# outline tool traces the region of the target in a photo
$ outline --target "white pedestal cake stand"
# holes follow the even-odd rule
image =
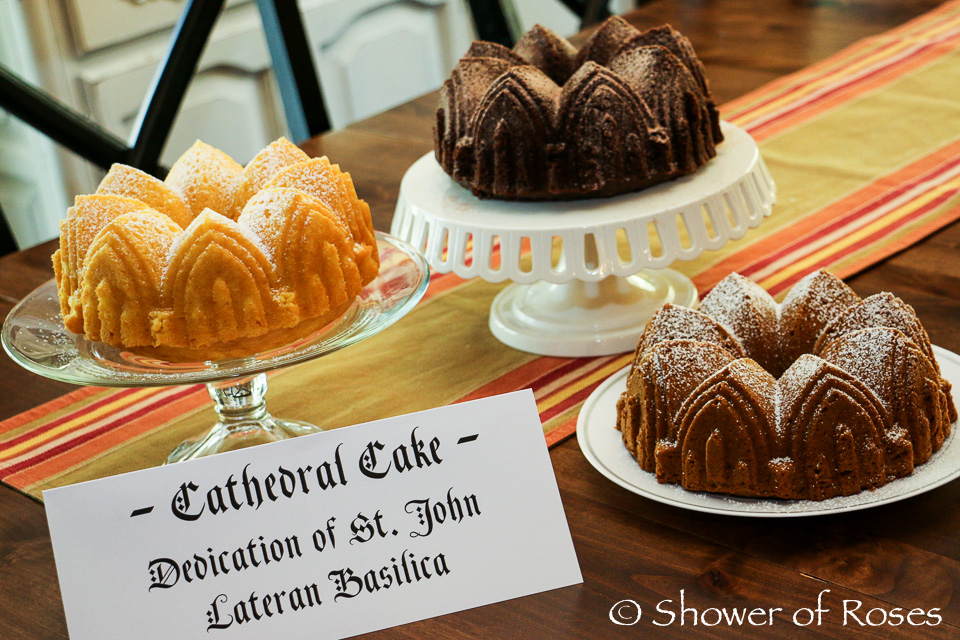
[[[690,260],[742,236],[771,213],[777,191],[754,140],[740,128],[723,121],[724,140],[715,158],[693,174],[635,193],[610,198],[573,201],[520,202],[480,199],[449,178],[430,153],[414,163],[404,176],[391,232],[423,252],[431,268],[443,273],[451,271],[464,278],[480,277],[489,282],[514,281],[493,300],[489,322],[492,333],[507,346],[539,354],[572,357],[606,355],[632,350],[649,317],[665,302],[693,306],[699,297],[692,280],[668,267],[676,260]],[[530,247],[529,258],[521,258],[526,242]]]

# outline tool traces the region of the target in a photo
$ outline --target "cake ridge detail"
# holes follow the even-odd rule
[[[578,52],[567,40],[537,24],[510,49],[496,43],[474,42],[442,86],[435,127],[435,153],[438,163],[454,179],[481,197],[539,200],[611,196],[632,191],[693,172],[716,155],[716,145],[723,141],[718,113],[701,63],[688,39],[667,25],[642,32],[616,15],[605,22]]]
[[[654,473],[659,482],[679,484],[688,489],[754,497],[821,500],[875,488],[910,473],[943,445],[957,416],[949,383],[941,377],[928,337],[911,306],[889,293],[878,294],[862,300],[838,278],[822,270],[806,275],[778,305],[761,287],[736,273],[726,277],[704,298],[698,311],[666,304],[654,315],[640,339],[627,380],[627,388],[617,403],[617,423],[626,447],[642,469]]]
[[[313,159],[282,137],[264,149],[244,168],[226,154],[198,141],[174,164],[165,182],[125,165],[113,165],[95,194],[78,197],[61,224],[60,246],[53,259],[64,326],[94,341],[172,359],[212,359],[235,357],[275,347],[297,337],[295,330],[319,328],[342,313],[379,271],[379,258],[369,207],[357,195],[350,176],[325,158]]]

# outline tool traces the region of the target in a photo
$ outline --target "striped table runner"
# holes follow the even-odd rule
[[[906,247],[960,217],[960,13],[960,0],[953,1],[889,33],[859,42],[827,60],[768,85],[723,107],[724,117],[754,135],[778,185],[779,201],[772,216],[740,240],[674,267],[692,277],[703,293],[734,269],[758,281],[775,296],[782,296],[805,272],[825,266],[845,278]],[[556,444],[573,433],[580,404],[603,379],[629,363],[630,355],[575,359],[533,356],[500,345],[486,329],[490,303],[502,286],[439,273],[433,276],[426,299],[412,314],[385,333],[336,354],[270,375],[269,409],[276,415],[336,427],[529,387],[534,389],[548,444]],[[215,418],[203,385],[150,390],[84,388],[0,424],[0,480],[38,499],[42,489],[156,465],[182,439],[203,432]]]

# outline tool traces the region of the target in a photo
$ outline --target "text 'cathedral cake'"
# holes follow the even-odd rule
[[[654,315],[640,339],[623,396],[618,403],[618,423],[625,445],[644,470],[655,473],[659,482],[680,484],[686,489],[739,495],[821,500],[879,487],[892,479],[908,475],[941,447],[957,417],[949,383],[942,378],[927,334],[911,307],[888,292],[860,299],[847,285],[829,273],[818,270],[797,283],[779,306],[761,287],[736,273],[726,277],[704,298],[699,311],[667,304]]]
[[[64,325],[72,332],[85,334],[87,339],[176,359],[211,359],[237,356],[272,348],[323,326],[342,313],[379,271],[379,258],[368,205],[358,198],[350,176],[324,158],[313,159],[282,137],[264,149],[244,169],[223,152],[198,141],[173,165],[165,182],[126,165],[113,165],[95,194],[77,197],[61,226],[60,247],[53,258]]]
[[[625,193],[691,173],[716,155],[715,145],[722,141],[718,112],[700,62],[689,40],[667,25],[642,32],[617,16],[608,19],[578,52],[568,41],[538,25],[522,37],[512,50],[491,42],[474,42],[442,87],[435,129],[435,152],[437,161],[447,173],[478,196],[507,199],[572,199]]]

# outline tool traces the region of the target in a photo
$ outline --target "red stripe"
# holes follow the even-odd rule
[[[112,430],[125,423],[136,419],[152,412],[154,403],[142,408],[133,413],[110,422],[99,428],[82,435],[72,438],[52,448],[41,453],[42,459],[46,460],[77,447],[103,434]],[[0,465],[0,480],[32,466],[34,455],[29,458],[9,466]],[[203,385],[192,385],[164,400],[167,404],[191,394],[198,387]]]
[[[570,373],[590,364],[591,359],[587,358],[574,358],[567,363],[559,367],[531,382],[530,386],[535,393],[544,387]]]
[[[796,91],[833,74],[840,74],[846,69],[865,59],[878,55],[889,49],[902,43],[904,39],[895,39],[879,47],[868,50],[844,63],[843,67],[835,67],[818,74],[799,84],[791,85],[763,102],[753,106],[746,110],[734,116],[738,122],[744,122],[748,115]],[[949,37],[944,37],[912,52],[899,60],[888,62],[887,67],[892,65],[905,63],[915,56],[921,53],[930,46],[934,46],[949,41]],[[928,25],[926,30],[931,30],[945,23],[953,21],[956,17],[948,15]],[[857,82],[868,76],[853,78],[850,82]],[[915,33],[911,39],[916,37]]]
[[[501,375],[485,383],[458,399],[454,403],[459,403],[525,388],[531,388],[531,382],[539,379],[553,370],[566,364],[567,359],[546,356],[532,359],[516,368]]]
[[[733,116],[739,123],[743,124],[751,113],[783,98],[796,90],[803,88],[817,81],[834,74],[841,76],[847,67],[852,66],[862,60],[878,54],[885,50],[895,46],[901,44],[901,40],[894,40],[878,48],[869,50],[847,62],[844,66],[833,68],[811,77],[807,80],[799,84],[789,85],[780,92],[775,94],[768,99],[758,104],[743,112]]]
[[[771,253],[740,270],[741,275],[748,276],[801,247],[806,245],[838,229],[853,220],[864,216],[896,198],[925,181],[932,179],[960,165],[960,156],[921,175],[874,199],[854,208],[833,221],[811,233],[801,237],[791,243],[785,244],[783,248]]]
[[[545,423],[554,417],[562,413],[572,407],[585,401],[592,391],[606,379],[602,378],[595,382],[576,392],[547,410],[541,414],[541,421]]]
[[[895,231],[939,206],[956,195],[958,190],[955,189],[936,198],[914,212],[864,238],[850,246],[829,256],[818,262],[805,272],[793,275],[770,288],[771,295],[775,295],[798,281],[809,272],[827,266],[860,249],[873,243],[878,239]]]
[[[88,413],[96,410],[119,399],[138,391],[140,389],[134,388],[129,388],[122,391],[113,393],[102,399],[90,404],[82,409],[72,411],[57,419],[49,423],[26,432],[16,437],[4,442],[4,448],[11,448],[46,432],[56,427],[76,418],[78,413]]]
[[[895,64],[891,63],[863,75],[859,76],[824,93],[811,100],[807,100],[796,106],[756,125],[745,125],[744,129],[753,134],[759,134],[764,129],[791,115],[813,107],[818,103],[845,91],[860,83],[887,72],[892,69],[897,68]],[[925,45],[896,64],[901,64],[908,61],[913,57],[921,54],[929,49],[941,46],[944,41],[937,42]]]

